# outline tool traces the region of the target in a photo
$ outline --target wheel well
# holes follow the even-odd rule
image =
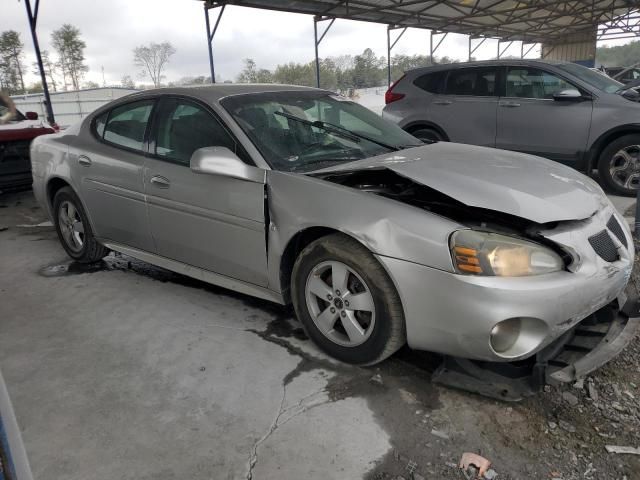
[[[403,129],[409,133],[412,133],[418,130],[423,129],[428,129],[435,130],[441,137],[447,141],[449,141],[449,138],[442,128],[437,125],[430,122],[424,121],[418,121],[420,122],[415,122],[405,126]]]
[[[47,185],[47,199],[51,207],[53,207],[53,200],[56,194],[61,188],[69,186],[69,184],[65,180],[56,177],[50,180]]]
[[[640,134],[640,126],[629,125],[625,127],[621,127],[604,134],[594,142],[589,151],[588,173],[589,173],[596,168],[600,157],[603,151],[610,143],[623,136],[631,134]]]
[[[284,300],[287,304],[291,302],[290,289],[292,273],[295,262],[301,251],[314,241],[325,236],[336,233],[341,233],[337,230],[326,227],[311,227],[297,233],[291,238],[284,251],[281,259],[280,268],[280,276],[281,290]]]

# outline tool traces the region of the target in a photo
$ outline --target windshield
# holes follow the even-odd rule
[[[607,93],[616,93],[623,85],[623,84],[605,75],[578,64],[572,63],[568,63],[564,64],[558,64],[557,67],[575,76],[592,87]]]
[[[323,168],[335,163],[346,163],[405,148],[422,145],[420,141],[393,124],[389,123],[373,112],[351,101],[326,92],[308,91],[286,91],[232,96],[222,100],[221,104],[232,115],[273,169],[284,171],[309,171]]]

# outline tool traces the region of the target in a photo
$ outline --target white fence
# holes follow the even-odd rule
[[[113,87],[100,88],[65,92],[50,93],[53,110],[56,121],[60,127],[64,128],[80,120],[96,109],[113,100],[137,91],[138,90],[132,89]],[[12,97],[18,109],[23,112],[33,111],[39,114],[42,118],[46,118],[46,112],[43,94],[29,94],[27,95],[18,95]]]

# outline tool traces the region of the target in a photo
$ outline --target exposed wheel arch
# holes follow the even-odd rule
[[[600,157],[603,151],[610,143],[623,136],[631,134],[636,134],[640,133],[640,123],[636,124],[629,124],[616,127],[609,130],[596,139],[588,150],[587,172],[585,173],[590,174],[596,168]]]
[[[291,304],[291,279],[294,265],[297,258],[304,248],[316,240],[322,237],[338,233],[349,237],[370,250],[370,248],[355,237],[347,232],[341,231],[335,228],[320,226],[314,226],[301,230],[291,237],[284,250],[280,262],[280,284],[282,296],[285,304]]]
[[[403,126],[403,129],[409,133],[412,133],[418,130],[423,129],[431,129],[435,131],[446,141],[451,141],[446,133],[441,127],[434,123],[429,121],[415,121]]]
[[[53,206],[53,200],[56,194],[60,189],[65,187],[69,187],[73,189],[69,183],[63,179],[59,177],[54,177],[48,181],[46,189],[46,196],[49,208],[51,209]]]
[[[94,224],[91,215],[83,201],[74,187],[66,180],[60,177],[53,177],[46,183],[46,196],[47,206],[51,215],[54,215],[53,211],[54,197],[59,190],[65,187],[69,187],[77,196],[85,212],[90,225],[95,233]]]

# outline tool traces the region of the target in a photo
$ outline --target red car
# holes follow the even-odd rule
[[[57,129],[44,121],[38,119],[38,114],[34,112],[28,112],[24,115],[16,110],[15,114],[11,120],[5,123],[0,123],[0,190],[4,190],[30,186],[32,182],[30,157],[29,152],[30,143],[35,137],[45,134],[55,133]],[[0,119],[9,115],[10,107],[0,98]]]

